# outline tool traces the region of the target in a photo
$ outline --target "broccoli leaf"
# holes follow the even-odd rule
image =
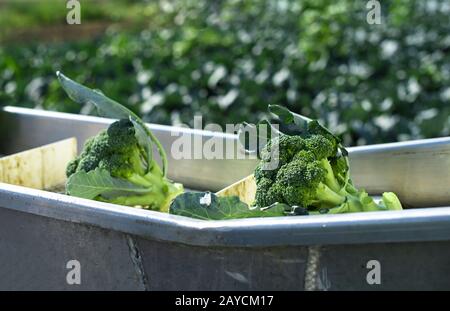
[[[130,116],[129,119],[132,123],[134,127],[135,131],[135,136],[138,142],[138,144],[144,148],[147,162],[149,165],[149,167],[147,167],[147,172],[151,169],[150,164],[152,160],[153,156],[152,142],[147,134],[147,132],[139,122],[132,116]]]
[[[309,122],[313,121],[313,120],[309,118],[292,112],[286,108],[282,106],[278,105],[269,105],[268,108],[271,113],[277,116],[280,120],[282,122],[285,124],[294,124],[298,127],[303,131],[306,131]]]
[[[66,187],[68,195],[89,199],[94,199],[100,195],[107,197],[119,194],[148,194],[149,188],[141,186],[138,186],[132,183],[122,179],[112,177],[109,172],[103,169],[97,169],[89,172],[81,171],[74,174],[68,179]]]
[[[105,96],[101,91],[93,90],[78,83],[70,79],[59,71],[56,74],[61,85],[71,99],[80,104],[92,104],[96,106],[99,115],[103,117],[117,119],[130,119],[135,127],[136,137],[145,150],[149,163],[152,158],[152,142],[155,144],[160,155],[162,163],[163,173],[165,177],[167,173],[167,157],[164,149],[159,141],[147,127],[143,121],[133,112],[119,103]],[[143,135],[145,133],[148,135]]]
[[[219,197],[212,193],[208,192],[186,192],[176,197],[170,206],[169,213],[177,215],[206,220],[220,220],[244,218],[257,217],[267,217],[286,216],[286,209],[291,209],[290,207],[284,204],[275,204],[269,207],[263,208],[251,208],[240,200],[238,196],[233,196]]]
[[[278,105],[269,105],[268,108],[270,112],[278,117],[280,121],[287,125],[294,124],[300,132],[306,132],[308,129],[308,124],[311,122],[316,121],[309,118],[291,111],[285,107]],[[319,126],[326,132],[336,138],[337,142],[340,139],[334,135],[330,130],[318,123]]]
[[[80,104],[94,104],[96,107],[100,116],[108,118],[121,119],[128,119],[130,115],[138,118],[134,113],[122,105],[115,101],[105,96],[101,91],[97,90],[93,90],[82,85],[72,80],[65,76],[59,71],[56,74],[63,88],[71,99],[76,102]]]
[[[339,149],[341,153],[344,157],[348,157],[348,152],[343,145],[339,142],[342,141],[327,128],[320,124],[317,120],[311,119],[302,115],[295,113],[291,111],[285,107],[278,105],[269,105],[268,108],[270,112],[278,117],[280,121],[286,125],[295,125],[295,129],[299,131],[299,133],[303,133],[308,131],[308,125],[312,122],[324,131],[330,135],[335,138],[338,143]],[[288,132],[284,134],[289,134]]]
[[[269,112],[276,116],[278,120],[281,124],[282,130],[277,129],[269,120],[264,119],[259,122],[256,126],[243,123],[238,132],[238,138],[240,143],[248,153],[259,153],[261,149],[266,145],[261,142],[268,142],[271,138],[271,133],[293,135],[301,135],[308,132],[310,124],[314,124],[318,128],[335,138],[338,143],[339,149],[344,157],[347,157],[348,153],[346,149],[340,143],[340,139],[336,136],[328,129],[320,124],[317,120],[312,119],[290,111],[290,110],[285,107],[278,105],[269,105],[268,108]],[[253,132],[242,130],[246,127],[250,127],[250,129],[257,128]],[[250,141],[258,142],[252,146],[249,144]],[[264,128],[272,129],[270,131],[263,131]],[[247,131],[250,135],[249,140],[247,140]],[[263,127],[260,125],[266,125]]]

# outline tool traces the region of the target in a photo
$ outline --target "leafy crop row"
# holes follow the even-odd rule
[[[224,123],[255,122],[262,118],[268,104],[281,104],[293,111],[319,119],[335,133],[345,133],[343,138],[346,145],[363,144],[450,135],[450,3],[444,0],[396,0],[382,3],[382,24],[370,26],[366,21],[366,1],[345,0],[335,1],[313,0],[277,1],[266,0],[233,1],[182,0],[152,4],[147,28],[138,32],[109,31],[102,36],[90,41],[0,46],[0,103],[76,113],[91,113],[92,106],[80,107],[67,99],[52,76],[56,70],[62,70],[81,83],[98,87],[107,95],[120,101],[147,121],[166,124],[192,123],[194,114],[202,114],[206,122]]]

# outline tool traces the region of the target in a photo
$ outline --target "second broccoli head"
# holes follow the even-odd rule
[[[271,140],[261,151],[261,160],[254,172],[257,188],[255,200],[255,205],[262,207],[271,205],[275,203],[283,203],[293,206],[305,207],[312,213],[338,213],[383,210],[395,210],[402,209],[401,203],[393,192],[383,193],[382,202],[378,204],[363,190],[356,189],[352,183],[349,174],[349,166],[345,155],[339,152],[339,141],[332,135],[325,131],[314,121],[309,124],[307,134],[294,136],[283,134]],[[272,168],[270,164],[274,160],[279,163],[276,168]]]
[[[122,119],[113,123],[105,130],[87,140],[81,154],[68,165],[66,173],[70,183],[70,177],[78,172],[92,172],[96,170],[100,170],[108,172],[111,177],[129,182],[140,189],[146,189],[149,191],[140,191],[138,193],[123,191],[116,191],[114,196],[109,195],[105,196],[99,195],[96,199],[102,201],[131,206],[141,206],[163,211],[167,211],[169,205],[173,198],[183,191],[183,186],[172,182],[165,177],[159,165],[153,158],[149,159],[148,155],[138,141],[135,134],[135,128],[130,120]]]

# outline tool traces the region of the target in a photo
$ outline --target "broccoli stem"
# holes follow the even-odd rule
[[[165,176],[159,165],[153,160],[152,160],[150,164],[151,169],[150,170],[147,174],[147,175],[152,174],[161,177],[165,177]]]
[[[349,209],[349,204],[347,201],[339,206],[329,209],[327,214],[335,214],[348,213],[350,208]]]
[[[167,174],[168,164],[167,155],[165,151],[165,150],[160,142],[148,128],[142,121],[140,118],[135,115],[134,115],[137,122],[139,122],[143,127],[147,133],[147,134],[156,146],[161,158],[163,169],[162,167],[162,172],[164,176],[164,178]],[[148,170],[152,169],[151,168],[150,166]]]
[[[350,181],[346,184],[345,189],[346,191],[351,194],[356,195],[359,193],[359,190],[355,188],[351,182]]]
[[[141,175],[134,173],[129,176],[127,176],[127,178],[130,182],[146,187],[157,187],[165,182],[165,177],[163,177],[163,173],[158,165],[153,165],[156,163],[153,161],[150,163],[152,167],[150,171],[146,174],[141,176]]]
[[[168,212],[171,203],[174,198],[183,192],[183,185],[176,183],[170,183],[164,178],[162,183],[160,187],[151,189],[148,194],[140,195],[126,196],[122,196],[107,200],[107,202],[115,204],[131,206],[140,206],[154,210],[164,212]]]
[[[165,197],[164,202],[160,205],[159,210],[163,212],[169,212],[170,205],[173,200],[176,197],[184,191],[183,185],[178,183],[174,183],[168,182],[167,185],[167,193]]]
[[[146,171],[145,170],[143,166],[142,157],[140,152],[138,151],[134,151],[132,156],[129,158],[130,163],[134,169],[134,170],[137,174],[144,175]]]
[[[394,192],[384,192],[382,195],[382,202],[383,202],[385,207],[389,210],[402,210],[402,206],[400,201]]]
[[[108,202],[115,204],[131,206],[140,206],[147,207],[147,206],[151,209],[153,209],[161,207],[165,200],[165,194],[159,191],[152,191],[147,194],[136,196],[137,195],[131,196],[126,196],[116,197],[112,199],[108,200]],[[151,204],[148,203],[151,202]]]
[[[331,189],[336,192],[339,192],[341,189],[341,187],[334,174],[330,163],[328,159],[325,158],[321,160],[321,162],[323,166],[326,170],[327,172],[325,176],[325,184]]]
[[[364,210],[364,204],[360,201],[359,197],[349,194],[347,194],[346,199],[347,197],[348,211],[349,212],[360,212]]]
[[[391,192],[387,192],[383,193],[382,200],[378,205],[374,199],[364,192],[361,192],[360,199],[363,205],[363,211],[372,211],[395,210],[402,210],[402,206],[398,198],[395,194]]]
[[[150,171],[146,174],[144,175],[140,175],[136,173],[134,173],[126,177],[129,181],[135,184],[150,188],[153,187],[158,187],[158,186],[163,184],[165,179],[161,170],[158,165],[154,165],[156,162],[153,161],[149,164],[153,166],[152,167]]]
[[[127,180],[137,185],[138,185],[150,188],[154,186],[154,184],[146,175],[145,177],[135,173],[131,174],[132,175],[127,176]]]
[[[322,183],[319,183],[316,194],[317,194],[317,199],[318,197],[321,201],[329,203],[335,206],[337,206],[345,202],[346,201],[346,197],[341,195],[337,193],[331,189],[326,185]]]

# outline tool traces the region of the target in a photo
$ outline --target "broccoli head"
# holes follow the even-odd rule
[[[321,212],[325,209],[331,213],[353,212],[369,210],[401,209],[401,204],[393,193],[384,194],[382,203],[378,204],[363,191],[356,189],[349,178],[349,166],[346,157],[338,152],[338,142],[334,136],[325,131],[313,127],[314,131],[301,136],[293,136],[284,134],[271,140],[261,152],[261,160],[254,172],[257,188],[255,199],[255,205],[262,207],[271,205],[277,202],[306,208],[311,211]],[[279,159],[278,166],[274,169],[265,169],[273,158]]]
[[[153,159],[150,159],[144,149],[140,144],[135,134],[135,128],[132,122],[126,119],[122,119],[111,124],[107,130],[102,131],[97,135],[87,140],[81,154],[67,165],[66,173],[69,178],[78,172],[82,171],[87,173],[98,169],[108,172],[111,177],[126,181],[140,188],[148,189],[148,191],[142,191],[138,194],[134,193],[120,192],[113,196],[109,195],[100,195],[95,199],[112,203],[134,206],[142,206],[160,210],[167,210],[171,200],[177,195],[183,191],[182,185],[173,183],[165,177],[157,162]]]

